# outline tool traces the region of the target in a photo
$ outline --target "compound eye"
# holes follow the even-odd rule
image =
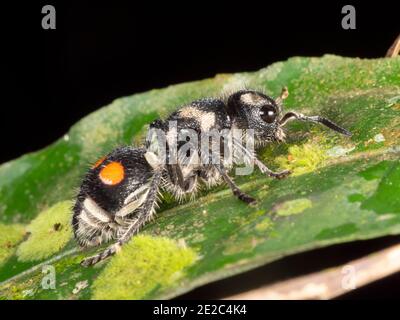
[[[277,116],[275,107],[274,107],[270,105],[266,105],[266,106],[261,107],[260,114],[261,118],[267,123],[271,123],[274,122]]]

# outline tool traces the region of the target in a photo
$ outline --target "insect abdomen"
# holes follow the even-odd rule
[[[146,187],[148,184],[152,175],[152,169],[144,157],[146,150],[129,147],[122,147],[114,150],[110,154],[96,162],[94,166],[88,171],[81,185],[73,211],[73,228],[75,237],[81,246],[94,246],[118,237],[119,233],[134,219],[135,213],[141,206],[145,200],[148,191]]]

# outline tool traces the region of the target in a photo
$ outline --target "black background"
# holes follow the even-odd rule
[[[182,82],[211,77],[218,73],[224,73],[257,70],[273,62],[286,59],[292,56],[318,56],[328,53],[353,57],[369,58],[382,57],[400,31],[398,11],[393,2],[380,1],[372,4],[352,2],[357,12],[357,30],[343,30],[341,26],[341,9],[347,2],[275,2],[254,3],[247,1],[237,4],[233,2],[207,4],[203,1],[161,6],[157,2],[142,4],[114,1],[105,3],[76,1],[62,2],[54,1],[27,3],[1,4],[1,71],[0,130],[1,144],[0,163],[29,152],[37,150],[51,143],[64,134],[79,119],[118,97]],[[43,30],[41,26],[41,7],[46,4],[53,4],[57,11],[57,30]],[[400,282],[397,276],[396,285],[384,287],[389,296],[400,292],[393,292]],[[378,291],[372,289],[358,297],[375,297]]]
[[[297,55],[306,56],[319,56],[326,53],[355,57],[382,57],[400,30],[394,6],[381,1],[377,4],[355,4],[357,15],[357,30],[345,30],[341,29],[341,7],[347,3],[321,1],[292,4],[288,2],[263,2],[264,6],[247,1],[241,5],[230,2],[206,5],[202,2],[161,7],[156,1],[145,6],[127,2],[115,1],[102,3],[97,1],[41,2],[26,1],[26,3],[1,4],[1,96],[1,152],[0,163],[50,144],[64,134],[79,119],[118,97],[182,82],[211,77],[218,73],[224,73],[257,70],[273,62]],[[43,4],[53,4],[56,8],[56,30],[42,30],[41,25]]]

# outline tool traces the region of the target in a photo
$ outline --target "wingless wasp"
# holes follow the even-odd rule
[[[283,101],[289,94],[285,87],[277,99],[273,99],[265,94],[254,90],[240,90],[219,99],[213,98],[202,98],[181,107],[164,120],[156,120],[150,126],[150,130],[157,130],[158,134],[147,139],[143,147],[137,148],[126,146],[118,148],[96,162],[84,177],[73,210],[73,228],[75,237],[81,247],[85,248],[96,246],[114,239],[113,244],[100,253],[82,261],[82,265],[87,266],[92,265],[114,254],[139,231],[142,226],[153,217],[160,199],[161,190],[171,192],[178,200],[196,192],[199,183],[211,186],[223,181],[229,186],[236,197],[249,204],[255,203],[255,199],[243,192],[228,174],[229,170],[238,164],[238,159],[232,150],[239,150],[243,161],[259,168],[261,172],[273,178],[281,179],[289,175],[291,171],[274,172],[258,159],[256,153],[242,144],[240,138],[231,138],[231,147],[224,148],[228,139],[221,139],[217,148],[211,148],[207,143],[204,149],[193,142],[211,132],[224,133],[223,138],[235,130],[242,130],[241,136],[248,136],[251,130],[256,148],[272,142],[284,141],[285,136],[283,128],[290,120],[298,120],[319,123],[349,137],[350,132],[321,116],[308,116],[292,111],[283,113]],[[163,133],[165,149],[162,158],[157,151],[157,141],[161,140],[159,133]],[[187,136],[184,140],[175,139],[182,135]]]

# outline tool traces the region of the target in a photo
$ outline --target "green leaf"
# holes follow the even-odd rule
[[[257,72],[217,76],[212,79],[177,85],[122,98],[82,119],[63,137],[47,148],[2,165],[0,172],[0,295],[6,299],[168,298],[176,296],[197,286],[242,272],[291,254],[333,244],[400,233],[400,58],[367,60],[345,58],[329,55],[320,58],[292,58],[284,62],[279,62]],[[79,265],[80,260],[94,252],[78,252],[70,231],[70,206],[85,170],[101,155],[122,144],[140,144],[149,122],[159,117],[163,117],[181,105],[201,97],[219,95],[222,90],[234,90],[244,85],[264,90],[276,98],[283,85],[288,87],[291,96],[285,101],[286,107],[310,115],[323,115],[353,132],[353,137],[347,138],[313,124],[294,123],[289,126],[287,143],[267,146],[258,152],[262,160],[275,169],[291,168],[295,174],[283,180],[272,180],[255,170],[251,176],[237,176],[235,180],[243,190],[258,199],[257,207],[250,207],[233,197],[230,190],[224,186],[202,191],[195,201],[178,205],[167,195],[157,217],[115,257],[94,267],[84,268]],[[55,288],[52,290],[52,270],[56,276]]]

